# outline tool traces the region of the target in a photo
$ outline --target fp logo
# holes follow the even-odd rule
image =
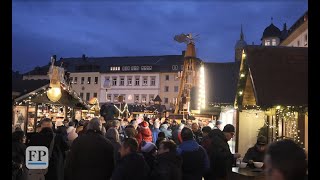
[[[28,146],[26,150],[26,167],[29,169],[44,169],[48,168],[48,148],[45,146]]]

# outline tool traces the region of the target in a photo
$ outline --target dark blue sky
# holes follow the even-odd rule
[[[210,2],[209,0],[203,0],[199,2],[188,0],[181,2],[167,0],[163,2],[155,1],[148,3],[141,0],[126,1],[121,3],[109,0],[105,2],[96,0],[88,2],[84,0],[76,2],[70,0],[66,1],[61,0],[46,2],[40,0],[28,1],[17,0],[13,2],[12,27],[13,58],[12,65],[13,70],[23,72],[31,70],[36,66],[42,66],[49,63],[51,55],[56,54],[58,58],[63,57],[81,57],[82,53],[90,57],[125,56],[139,56],[180,54],[185,48],[185,44],[180,44],[173,40],[174,35],[184,33],[201,34],[196,42],[197,56],[205,61],[218,62],[225,62],[234,61],[234,46],[239,37],[241,23],[248,44],[259,44],[263,31],[271,22],[273,16],[273,22],[281,31],[285,22],[288,28],[306,11],[308,6],[306,0],[268,0],[264,1],[248,0],[239,2],[235,0]]]

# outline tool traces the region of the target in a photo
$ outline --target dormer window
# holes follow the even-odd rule
[[[276,46],[276,39],[272,39],[272,46]]]
[[[265,40],[265,46],[270,46],[271,45],[270,40]]]

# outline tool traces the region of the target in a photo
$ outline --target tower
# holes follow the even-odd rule
[[[183,70],[181,74],[180,80],[179,91],[177,98],[177,102],[175,108],[174,114],[189,114],[190,110],[189,108],[190,106],[190,98],[191,89],[196,86],[197,86],[199,79],[199,73],[198,71],[200,67],[200,60],[196,58],[196,53],[195,48],[194,39],[191,34],[183,34],[179,35],[177,35],[174,39],[179,42],[181,43],[183,42],[187,44],[187,48],[184,57],[184,61]]]
[[[243,32],[242,25],[241,26],[240,38],[236,43],[234,48],[235,50],[235,61],[239,61],[241,60],[242,52],[242,51],[247,44],[245,40],[244,41],[244,36]]]
[[[263,35],[261,39],[263,47],[264,46],[278,46],[280,43],[281,32],[280,29],[273,24],[273,18],[271,18],[271,24],[267,27],[265,29],[263,33]]]

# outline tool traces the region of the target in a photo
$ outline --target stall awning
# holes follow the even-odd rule
[[[72,90],[66,90],[62,88],[61,89],[62,95],[59,101],[55,102],[50,101],[47,96],[46,94],[49,87],[49,84],[48,84],[44,86],[24,95],[17,98],[14,101],[15,104],[22,104],[27,102],[40,103],[38,104],[45,103],[43,104],[61,105],[73,108],[76,108],[89,109],[90,107],[86,102],[81,99],[79,95]]]

